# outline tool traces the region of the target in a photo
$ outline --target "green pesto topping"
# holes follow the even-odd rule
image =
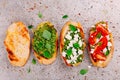
[[[50,58],[52,57],[54,52],[55,52],[56,38],[56,31],[54,27],[53,28],[53,24],[52,26],[49,22],[47,23],[42,23],[39,25],[38,26],[36,30],[34,31],[33,44],[32,45],[35,52],[39,55],[49,59]]]

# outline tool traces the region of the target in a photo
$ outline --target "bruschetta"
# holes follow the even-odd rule
[[[4,41],[4,44],[8,53],[8,58],[10,62],[13,66],[24,66],[28,59],[30,54],[30,37],[27,29],[25,25],[21,22],[16,22],[12,24],[11,24],[8,28],[6,37]]]
[[[90,30],[89,43],[89,49],[88,47],[89,51],[89,55],[92,62],[94,66],[101,67],[106,67],[110,61],[113,55],[114,50],[113,37],[111,32],[108,28],[108,26],[107,22],[102,21],[100,22],[99,22],[93,26],[92,27]]]
[[[33,30],[34,34],[32,41],[32,45],[34,52],[35,57],[37,58],[40,64],[44,64],[47,65],[53,63],[56,59],[57,54],[58,40],[58,34],[56,29],[55,29],[53,24],[49,22],[43,22],[39,24],[36,29]]]
[[[83,60],[84,54],[83,55],[85,47],[86,46],[84,38],[84,34],[83,29],[80,23],[78,22],[69,21],[67,22],[66,22],[61,31],[60,36],[60,53],[62,58],[68,67],[69,66],[76,66],[80,64]]]

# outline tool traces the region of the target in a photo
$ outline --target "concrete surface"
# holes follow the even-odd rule
[[[120,80],[120,0],[0,0],[0,80]],[[17,67],[11,66],[11,65],[8,61],[7,57],[7,53],[4,47],[3,42],[5,38],[6,33],[5,33],[8,27],[12,22],[19,21],[23,21],[27,26],[32,24],[35,28],[39,22],[46,21],[51,21],[55,26],[55,27],[59,33],[64,23],[69,20],[78,21],[83,25],[85,33],[86,39],[87,42],[88,34],[88,29],[95,23],[101,20],[103,20],[108,21],[109,25],[109,27],[113,33],[114,37],[115,49],[113,58],[108,67],[104,68],[97,68],[92,66],[89,70],[87,74],[83,76],[79,74],[79,71],[84,68],[88,68],[88,66],[92,64],[91,63],[89,59],[87,51],[85,51],[85,56],[84,60],[80,66],[76,67],[67,67],[60,58],[59,51],[58,52],[57,60],[52,64],[47,66],[39,64],[38,62],[34,66],[31,62],[34,57],[32,50],[31,51],[30,57],[27,63],[24,67]],[[70,17],[66,19],[61,19],[64,14],[66,14]],[[40,12],[43,14],[43,18],[40,19],[37,14]],[[32,38],[32,32],[30,29],[29,32]],[[27,72],[30,67],[30,73]]]

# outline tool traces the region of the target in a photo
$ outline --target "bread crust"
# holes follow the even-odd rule
[[[28,59],[30,54],[30,36],[26,27],[23,23],[19,21],[20,22],[16,22],[12,24],[8,27],[6,38],[5,37],[4,44],[6,49],[8,53],[7,56],[8,54],[8,59],[10,63],[14,66],[24,66]]]
[[[69,66],[77,66],[82,62],[77,63],[72,65],[67,63],[66,60],[66,58],[62,56],[62,50],[64,46],[64,39],[65,35],[69,29],[69,25],[71,24],[75,26],[79,29],[80,29],[80,32],[82,39],[86,40],[83,38],[85,38],[84,35],[83,28],[79,22],[78,22],[69,21],[65,23],[61,31],[60,36],[60,51],[61,57],[66,65]],[[86,45],[84,41],[84,49]],[[83,51],[84,51],[84,50],[83,49]],[[84,55],[83,56],[84,58]]]
[[[97,61],[95,62],[91,56],[90,54],[91,54],[89,49],[88,48],[90,58],[93,65],[97,67],[102,67],[103,68],[107,66],[111,60],[113,56],[114,48],[113,36],[111,32],[109,32],[109,35],[111,40],[110,41],[112,45],[110,48],[111,48],[110,52],[108,56],[106,56],[106,60],[104,61]],[[106,28],[107,30],[108,28],[108,24]]]
[[[47,65],[51,64],[56,60],[58,47],[58,33],[56,31],[56,43],[55,52],[53,53],[53,57],[49,59],[43,58],[45,57],[39,56],[34,50],[34,54],[37,59],[38,60],[40,64],[44,64]],[[51,26],[53,24],[49,22],[43,22],[38,25],[46,23],[50,23]]]

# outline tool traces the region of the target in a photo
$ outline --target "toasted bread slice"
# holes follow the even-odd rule
[[[27,29],[25,25],[21,22],[16,22],[12,24],[8,27],[8,28],[6,37],[4,41],[4,44],[8,53],[8,58],[10,62],[13,66],[24,66],[27,61],[29,57],[30,51],[30,37]]]
[[[90,29],[90,33],[91,35],[94,31],[92,29],[99,25],[101,25],[103,28],[104,26],[104,30],[105,28],[108,32],[108,35],[106,37],[108,36],[109,38],[109,40],[108,40],[111,44],[111,45],[110,47],[108,43],[107,46],[108,46],[110,50],[109,49],[109,54],[104,53],[106,54],[105,59],[106,60],[94,60],[92,56],[91,55],[90,49],[91,51],[90,46],[90,42],[89,45],[89,49],[88,47],[89,51],[89,55],[92,62],[94,66],[99,67],[106,67],[109,63],[113,56],[114,48],[113,37],[111,32],[109,31],[107,22],[100,21],[102,22],[97,23],[94,27]],[[103,24],[104,25],[102,25],[102,24]],[[107,39],[108,39],[108,38],[107,37]],[[102,45],[103,45],[103,44],[102,43]],[[103,51],[103,50],[102,49],[102,51]],[[99,55],[99,52],[98,53]]]
[[[85,40],[84,40],[84,32],[83,32],[83,28],[79,22],[73,22],[73,21],[69,21],[65,23],[65,25],[63,27],[60,34],[60,53],[61,53],[61,56],[63,60],[66,63],[67,66],[78,66],[82,62],[82,59],[83,59],[84,55],[83,53],[84,53],[84,50],[86,45],[85,43]],[[67,53],[65,55],[62,53],[68,50],[68,49],[65,50],[65,51],[63,50],[65,46],[65,39],[68,40],[65,38],[68,32],[70,32],[70,26],[69,25],[73,26],[73,27],[76,27],[76,31],[80,31],[77,34],[79,35],[80,34],[80,36],[78,38],[81,38],[81,41],[82,41],[82,48],[84,48],[81,50],[82,51],[82,53],[77,52],[78,56],[81,54],[82,54],[82,55],[80,59],[81,59],[81,61],[75,62],[75,63],[73,62],[73,63],[68,63],[67,60],[66,56],[67,56]],[[72,44],[72,47],[70,47],[70,49],[73,49],[73,44]],[[74,52],[71,53],[72,55],[74,55]],[[76,37],[74,35],[77,35],[75,34],[73,35],[73,37]],[[72,41],[72,39],[69,40],[69,41]],[[70,44],[67,45],[67,48]],[[73,38],[73,42],[75,43]],[[80,49],[78,49],[79,51]],[[75,59],[77,59],[77,57]],[[74,33],[74,32],[73,32]],[[76,33],[76,32],[75,33]],[[72,33],[71,33],[72,34]],[[76,38],[77,39],[77,38]],[[64,56],[63,56],[64,55]]]
[[[57,56],[58,42],[58,35],[57,31],[54,27],[52,23],[48,22],[43,22],[41,23],[40,23],[34,31],[35,32],[36,32],[36,30],[40,29],[38,28],[43,28],[44,26],[44,24],[50,25],[49,26],[51,29],[54,28],[56,32],[55,34],[55,38],[56,37],[54,42],[55,46],[54,49],[54,53],[52,53],[52,57],[50,58],[45,58],[43,55],[42,57],[40,53],[42,53],[44,51],[42,50],[38,53],[35,51],[34,46],[33,47],[35,57],[37,58],[40,64],[45,64],[46,65],[51,64],[55,61]],[[34,44],[34,38],[33,36],[32,45],[35,45]],[[42,36],[41,34],[40,36]],[[44,43],[44,45],[45,45],[45,44]],[[34,33],[34,34],[35,34],[35,33]]]

